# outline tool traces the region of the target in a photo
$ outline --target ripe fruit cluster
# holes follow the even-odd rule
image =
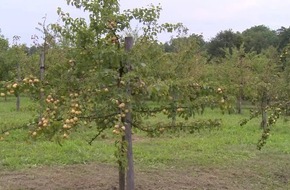
[[[25,78],[21,81],[15,82],[11,82],[3,83],[2,85],[2,89],[0,95],[1,97],[5,97],[5,96],[14,94],[15,95],[19,94],[22,90],[27,90],[27,85],[30,89],[30,87],[35,87],[40,81],[39,79],[31,75],[30,76]]]
[[[112,102],[116,104],[118,108],[119,112],[120,113],[115,116],[116,122],[114,126],[114,128],[112,132],[117,135],[122,134],[124,134],[125,129],[125,125],[124,120],[126,116],[127,113],[129,113],[129,108],[128,110],[127,106],[125,102],[121,102],[118,100],[112,99]]]
[[[111,30],[115,30],[117,26],[117,23],[114,21],[108,21],[107,26],[107,28]]]
[[[45,100],[47,104],[46,113],[50,117],[53,119],[56,118],[56,114],[58,109],[59,103],[60,105],[60,100],[55,97],[53,97],[50,93],[50,96],[49,94]]]
[[[77,93],[72,93],[70,94],[71,100],[70,111],[71,115],[72,115],[76,116],[81,114],[82,113],[80,104],[79,103],[78,96],[80,95]]]
[[[1,93],[1,96],[4,96],[13,94],[17,91],[19,90],[20,86],[18,83],[10,83],[6,84],[6,90],[5,88],[6,93],[4,92]]]
[[[175,111],[179,112],[183,112],[184,110],[184,108],[177,108],[177,110]]]
[[[39,128],[40,131],[42,127],[43,128],[44,128],[48,126],[50,122],[48,117],[42,117],[39,122],[38,124]]]
[[[57,100],[59,99],[53,98],[52,94],[49,94],[46,99],[45,101],[48,103],[57,104],[61,101]]]
[[[139,79],[136,79],[136,82],[135,80],[132,84],[131,82],[131,87],[132,95],[140,95],[142,96],[147,93],[147,89],[146,84],[145,82]]]
[[[43,131],[48,129],[49,125],[50,127],[51,125],[57,116],[58,115],[57,113],[60,102],[60,100],[55,97],[54,98],[52,94],[49,94],[46,98],[45,100],[46,104],[46,108],[44,112],[42,113],[42,117],[39,119],[36,130],[32,131],[31,134],[34,138],[35,137]]]
[[[68,138],[69,136],[69,130],[73,128],[78,125],[79,121],[79,115],[82,114],[80,102],[79,104],[79,94],[77,93],[72,93],[68,96],[71,98],[67,102],[66,99],[60,98],[60,99],[56,96],[52,94],[49,94],[45,99],[45,105],[46,109],[45,110],[42,114],[42,118],[38,120],[37,128],[33,131],[31,131],[31,137],[35,137],[39,134],[46,131],[50,131],[53,129],[54,133],[55,133],[55,129],[61,133],[63,138]],[[64,108],[69,108],[68,111],[64,111]],[[69,104],[64,103],[66,102]]]
[[[32,137],[36,137],[38,135],[44,130],[50,126],[51,122],[48,116],[43,116],[39,121],[36,130],[30,132]]]
[[[65,121],[63,127],[65,129],[70,129],[75,125],[76,125],[78,121],[78,117],[74,116],[73,118],[67,119]]]
[[[222,94],[223,92],[222,88],[218,88],[217,91],[217,93]]]
[[[26,84],[32,85],[33,86],[35,84],[40,82],[41,81],[37,78],[31,75],[30,76],[23,79],[22,81]]]
[[[78,93],[71,93],[70,96],[71,100],[70,101],[70,107],[68,112],[66,116],[67,117],[64,121],[62,126],[64,134],[63,133],[63,138],[69,138],[68,131],[77,125],[79,121],[79,116],[82,112],[81,110],[81,106],[78,99],[79,95]]]
[[[125,130],[125,126],[121,124],[117,124],[114,126],[113,133],[117,135],[122,134],[122,132],[126,131]]]

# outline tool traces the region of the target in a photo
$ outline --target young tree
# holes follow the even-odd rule
[[[284,90],[282,86],[283,86],[283,81],[280,76],[279,71],[277,67],[277,52],[275,48],[270,48],[262,53],[257,55],[253,61],[252,66],[255,78],[254,79],[254,86],[256,90],[252,97],[254,103],[258,106],[256,110],[252,110],[251,119],[261,116],[260,126],[263,131],[262,136],[258,143],[258,149],[261,149],[264,144],[266,143],[266,139],[269,137],[270,127],[275,124],[280,115],[282,110],[282,106],[284,105],[282,95]],[[245,124],[248,120],[241,121],[241,125]]]
[[[122,13],[120,12],[118,1],[110,0],[112,1],[67,1],[68,3],[91,13],[89,19],[89,24],[83,19],[73,19],[69,15],[64,13],[59,8],[58,12],[66,25],[63,27],[57,24],[52,27],[58,32],[69,42],[70,46],[66,47],[69,51],[67,55],[70,59],[67,64],[59,64],[55,65],[56,70],[47,71],[47,75],[43,82],[44,87],[48,85],[51,91],[47,96],[46,101],[48,108],[41,119],[38,123],[37,130],[32,131],[32,135],[36,136],[42,133],[53,135],[57,133],[62,133],[63,138],[67,138],[69,133],[83,120],[87,123],[95,122],[97,125],[97,134],[92,141],[106,128],[114,128],[113,133],[120,137],[117,144],[119,148],[117,155],[119,161],[120,183],[120,189],[124,189],[125,185],[124,180],[124,173],[126,165],[125,157],[126,151],[131,146],[129,137],[132,125],[136,125],[132,121],[132,116],[138,124],[138,116],[131,113],[144,101],[141,97],[141,93],[146,91],[146,84],[136,72],[140,66],[135,64],[133,68],[130,63],[132,58],[127,58],[130,42],[124,52],[124,38],[122,38],[122,32],[129,27],[129,23],[133,19],[139,20],[143,25],[143,33],[140,40],[144,44],[155,43],[155,37],[160,31],[167,30],[182,29],[182,25],[174,25],[168,24],[162,25],[158,25],[157,21],[160,13],[160,7],[151,6],[150,8],[128,10]],[[134,185],[132,169],[128,171],[127,186],[128,189],[133,189]],[[57,80],[52,78],[57,72],[60,72]],[[125,138],[123,131],[127,131]],[[135,42],[136,45],[141,42]],[[53,103],[54,107],[49,105]],[[132,158],[128,157],[132,162]]]
[[[245,53],[244,47],[242,44],[239,49],[234,47],[230,53],[230,49],[225,49],[225,58],[221,60],[221,63],[217,65],[214,65],[215,69],[215,80],[219,81],[226,87],[230,94],[235,97],[236,101],[236,112],[241,115],[242,111],[242,105],[244,100],[249,100],[253,97],[253,93],[255,90],[255,85],[254,83],[255,79],[255,75],[253,71],[253,63],[257,55],[254,53]]]
[[[5,92],[2,92],[6,95],[10,95],[11,94],[16,96],[16,110],[19,111],[20,109],[20,93],[19,95],[20,90],[19,85],[24,77],[24,72],[23,72],[27,67],[29,62],[26,51],[27,50],[25,45],[23,44],[18,44],[19,36],[14,36],[14,42],[12,46],[13,47],[9,47],[5,55],[5,61],[4,65],[8,65],[7,69],[9,69],[5,72],[7,72],[5,80]]]
[[[161,133],[166,130],[186,130],[190,132],[203,127],[220,127],[220,120],[211,120],[204,122],[181,122],[175,118],[180,117],[187,120],[206,106],[219,106],[220,99],[225,96],[220,88],[198,83],[201,73],[199,69],[200,63],[206,63],[200,52],[198,44],[195,38],[186,41],[182,41],[174,53],[170,54],[166,53],[163,47],[157,40],[157,34],[164,31],[168,32],[175,31],[182,33],[187,29],[181,24],[158,24],[161,8],[157,6],[128,10],[121,12],[117,0],[100,0],[96,1],[78,0],[67,0],[68,3],[89,13],[89,20],[78,18],[72,18],[60,9],[57,10],[65,26],[58,24],[52,25],[55,31],[59,34],[66,45],[57,45],[49,51],[45,59],[49,60],[49,55],[54,53],[59,55],[47,69],[44,80],[36,84],[34,79],[26,80],[25,84],[33,88],[36,93],[43,92],[45,97],[44,108],[41,119],[37,118],[31,128],[31,136],[35,138],[43,135],[60,141],[69,137],[70,133],[78,128],[89,124],[96,134],[92,138],[91,143],[105,130],[109,129],[116,135],[117,157],[119,165],[119,189],[134,189],[133,157],[132,153],[131,128],[133,127],[153,135]],[[138,39],[133,42],[131,38],[124,38],[123,34],[130,26],[131,20],[138,20],[142,25],[142,31]],[[153,116],[162,112],[167,115],[170,121],[158,124],[157,126],[144,122],[143,118]],[[125,173],[127,169],[127,181],[125,184]]]

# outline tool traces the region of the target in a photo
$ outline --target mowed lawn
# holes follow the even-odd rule
[[[187,170],[190,168],[216,169],[226,172],[232,171],[236,177],[237,183],[262,184],[254,187],[269,187],[269,189],[290,189],[290,128],[289,123],[283,121],[283,117],[272,129],[271,136],[261,151],[257,150],[256,145],[261,135],[261,131],[259,127],[259,119],[255,119],[244,126],[239,126],[239,121],[249,116],[246,109],[243,115],[223,115],[217,110],[209,110],[203,115],[196,115],[197,118],[211,119],[222,118],[222,127],[217,130],[204,130],[190,134],[182,132],[162,134],[160,137],[149,137],[145,134],[135,130],[133,135],[134,143],[134,151],[135,167],[140,170],[163,170],[172,169],[178,171]],[[0,135],[4,138],[0,143],[0,170],[17,170],[34,167],[64,165],[98,163],[116,165],[115,150],[114,139],[111,130],[105,131],[103,138],[99,138],[90,146],[88,142],[96,132],[91,129],[85,127],[81,127],[68,139],[60,144],[42,139],[34,141],[29,138],[28,129],[21,129]],[[34,106],[28,98],[23,98],[20,112],[15,112],[15,101],[11,96],[6,102],[0,98],[0,130],[22,126],[29,122],[35,115]],[[160,114],[149,122],[158,122],[166,118]]]

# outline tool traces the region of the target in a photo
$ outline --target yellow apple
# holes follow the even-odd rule
[[[18,84],[16,83],[15,82],[12,86],[13,88],[17,88]]]
[[[124,108],[125,107],[125,103],[121,103],[121,105],[120,103],[118,107],[120,108]]]

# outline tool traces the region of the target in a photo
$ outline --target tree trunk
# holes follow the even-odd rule
[[[134,190],[134,169],[133,154],[132,135],[132,123],[131,104],[129,103],[127,103],[127,108],[129,111],[130,112],[126,113],[125,120],[125,139],[127,143],[127,157],[128,165],[126,182],[127,188],[125,189],[130,190]],[[132,49],[133,45],[133,38],[131,37],[126,37],[125,40],[125,50],[128,52]],[[130,84],[127,84],[126,89],[127,96],[131,97],[131,91]],[[131,69],[132,68],[129,62],[128,63],[127,61],[126,66],[129,73]]]
[[[262,115],[261,128],[265,130],[267,127],[267,112],[266,108],[267,110],[268,101],[268,97],[267,92],[264,91],[262,94],[261,101],[261,111]]]
[[[244,91],[244,86],[245,82],[243,81],[245,81],[244,76],[244,68],[243,64],[244,56],[242,55],[240,55],[239,62],[239,66],[238,66],[240,69],[239,81],[240,85],[239,86],[239,90],[237,98],[237,103],[236,107],[237,111],[238,114],[242,114],[242,103]]]
[[[172,112],[173,110],[172,114],[172,118],[171,127],[174,128],[175,128],[176,124],[177,112],[178,107],[177,106],[177,100],[178,98],[177,89],[173,88],[172,90],[173,90],[171,94],[171,95],[173,99],[172,105],[173,103],[172,110],[173,108]]]
[[[125,146],[124,148],[124,146],[125,136],[122,136],[122,137],[121,141],[122,139],[121,151],[121,155],[118,162],[119,164],[119,190],[125,190],[125,164],[122,158],[124,157]]]
[[[134,190],[134,165],[133,154],[132,137],[132,132],[131,127],[132,117],[130,112],[126,114],[125,131],[125,138],[127,142],[127,154],[128,166],[126,182],[127,182],[127,190]]]
[[[44,78],[45,66],[45,57],[46,45],[44,44],[43,50],[42,51],[40,55],[40,79],[42,85],[43,83]],[[40,92],[40,100],[42,101],[44,98],[44,93],[42,92]],[[47,42],[43,42],[45,43]]]
[[[47,39],[45,35],[45,40],[43,44],[42,50],[40,54],[39,66],[40,70],[39,69],[40,73],[40,76],[41,88],[43,88],[45,73],[45,61],[46,55],[47,43],[46,39]],[[42,117],[44,108],[44,101],[45,97],[44,92],[40,90],[39,99],[40,97],[40,103],[41,109],[39,115],[39,121]],[[44,30],[45,31],[46,31],[45,27]],[[46,36],[46,33],[45,34]]]
[[[121,163],[121,167],[119,163],[119,190],[125,190],[125,171],[123,167],[122,168],[122,164]]]
[[[21,79],[20,72],[21,72],[20,69],[20,63],[18,60],[17,69],[17,79],[18,83],[19,83]],[[20,111],[20,97],[19,93],[17,93],[16,104],[16,110],[19,111]]]
[[[242,96],[240,93],[237,98],[237,103],[236,107],[237,111],[238,114],[242,114]]]
[[[16,110],[19,111],[20,111],[20,95],[18,94],[16,98]]]
[[[121,142],[120,153],[121,154],[118,162],[119,164],[119,189],[122,190],[134,190],[134,169],[133,156],[132,135],[132,121],[131,104],[130,102],[126,102],[126,107],[127,111],[124,119],[122,119],[122,123],[124,124],[125,128],[125,134],[126,135],[122,136]],[[120,64],[120,74],[119,72],[120,82],[122,79],[123,73],[125,68],[126,73],[130,72],[132,67],[131,68],[131,64],[127,61],[124,65]],[[132,49],[133,43],[133,38],[131,37],[126,37],[125,40],[125,48],[126,52],[128,52]],[[125,87],[125,91],[127,95],[128,98],[132,95],[131,90],[130,83],[127,83]],[[126,165],[127,167],[127,177],[125,173],[126,169]],[[127,161],[127,164],[124,162]],[[120,112],[122,111],[120,108]]]

